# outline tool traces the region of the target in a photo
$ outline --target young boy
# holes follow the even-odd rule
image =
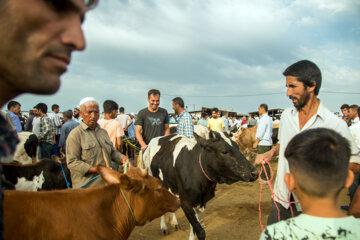
[[[360,219],[357,219],[352,216],[346,216],[337,206],[337,198],[340,192],[343,187],[349,187],[352,183],[354,175],[348,168],[351,151],[347,140],[333,130],[322,128],[305,130],[294,137],[289,143],[285,151],[285,155],[289,163],[290,173],[285,175],[285,182],[289,190],[297,196],[302,206],[303,214],[274,224],[267,227],[261,234],[260,239],[360,239]]]

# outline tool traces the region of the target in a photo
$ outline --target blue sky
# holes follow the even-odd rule
[[[17,98],[24,110],[30,109],[40,101],[49,104],[58,103],[61,111],[75,107],[83,97],[90,96],[94,97],[101,103],[108,98],[125,107],[126,112],[136,112],[147,106],[147,91],[152,88],[158,88],[162,93],[161,106],[172,112],[170,100],[176,96],[182,97],[190,110],[198,109],[202,106],[223,108],[242,113],[256,111],[259,104],[267,103],[270,108],[286,108],[292,105],[285,92],[285,78],[281,75],[285,68],[296,61],[307,59],[316,63],[322,71],[323,81],[319,97],[330,110],[337,111],[343,103],[360,105],[360,0],[303,0],[299,1],[277,0],[139,0],[100,0],[99,6],[88,13],[83,26],[87,42],[86,51],[73,54],[72,62],[67,73],[63,75],[61,88],[56,94],[49,96],[40,96],[25,94]]]

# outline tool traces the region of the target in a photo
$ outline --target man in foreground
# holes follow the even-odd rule
[[[260,164],[270,161],[273,156],[279,155],[277,174],[275,182],[274,193],[285,201],[291,201],[298,200],[297,196],[289,191],[284,181],[284,177],[289,171],[288,161],[284,154],[286,148],[290,140],[297,134],[304,130],[314,128],[324,127],[332,129],[338,132],[350,142],[352,156],[350,162],[355,164],[360,163],[358,154],[358,150],[346,124],[343,120],[337,117],[324,106],[317,97],[319,93],[322,79],[320,69],[312,62],[307,60],[303,60],[293,64],[286,69],[283,74],[286,78],[287,96],[292,100],[294,107],[286,109],[282,114],[278,133],[279,143],[269,151],[263,154],[258,155],[255,163]],[[289,203],[278,200],[276,200],[280,213],[280,219],[283,220],[292,217],[292,212]],[[278,212],[276,207],[273,203],[268,219],[268,225],[278,221]],[[295,204],[291,203],[293,212],[296,217],[302,210],[299,203]]]
[[[351,153],[349,142],[339,134],[332,130],[323,128],[304,130],[294,137],[289,143],[285,151],[285,156],[289,161],[290,172],[285,174],[285,183],[290,192],[294,192],[299,199],[304,213],[299,216],[276,223],[267,227],[263,232],[260,239],[346,239],[351,240],[360,239],[360,219],[357,219],[352,216],[348,216],[337,207],[337,198],[342,188],[348,188],[351,184],[354,178],[354,174],[349,168],[349,161]],[[319,167],[322,168],[319,172]]]

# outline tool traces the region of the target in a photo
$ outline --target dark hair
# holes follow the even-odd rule
[[[120,107],[119,110],[119,112],[124,112],[125,111],[124,107]]]
[[[266,113],[267,111],[268,113],[268,108],[267,104],[260,104],[260,106],[259,107],[264,109]]]
[[[213,108],[211,112],[214,112],[214,110],[217,114],[219,111],[219,109],[217,108]]]
[[[118,109],[118,105],[115,101],[111,100],[108,100],[104,101],[103,105],[104,111],[105,113],[110,114],[113,110],[117,110]]]
[[[156,89],[152,89],[148,91],[148,98],[150,98],[150,95],[155,95],[153,96],[158,95],[160,96],[160,91]]]
[[[177,104],[182,108],[184,108],[184,102],[182,98],[178,97],[175,98],[171,100],[173,101],[173,102]]]
[[[201,114],[201,118],[203,118],[207,116],[208,114],[206,112],[202,112]]]
[[[15,101],[10,101],[7,106],[8,111],[9,110],[13,107],[15,107],[19,105],[21,106],[21,104],[19,102]]]
[[[314,86],[315,82],[316,83],[315,90],[314,92],[316,96],[318,95],[321,85],[321,79],[322,81],[321,72],[319,68],[318,68],[316,64],[308,60],[304,60],[297,62],[288,67],[283,73],[284,76],[291,76],[296,77],[298,81],[303,82],[303,83],[305,87],[310,86],[308,87]]]
[[[357,106],[359,105],[354,104],[348,107],[350,108],[354,111],[357,112],[359,107]]]
[[[303,131],[294,137],[289,143],[285,151],[285,156],[289,162],[290,170],[294,175],[302,191],[311,196],[322,197],[335,197],[343,187],[348,173],[348,166],[351,153],[350,146],[348,140],[343,137],[338,133],[333,130],[324,128],[316,128]]]
[[[349,105],[347,104],[343,104],[340,108],[341,110],[346,109],[350,108],[349,107]]]
[[[59,108],[59,105],[55,104],[54,103],[51,107],[52,111],[54,111],[54,110]]]
[[[72,110],[68,110],[63,112],[63,116],[69,119],[72,119],[73,114]]]
[[[35,108],[42,111],[42,113],[46,114],[48,109],[46,104],[44,103],[38,103]]]

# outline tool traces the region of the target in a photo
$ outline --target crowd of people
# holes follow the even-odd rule
[[[19,141],[16,132],[20,133],[23,129],[34,132],[38,136],[40,159],[65,153],[74,187],[91,187],[103,184],[101,179],[96,177],[96,164],[103,164],[111,168],[113,162],[120,165],[129,162],[129,158],[120,152],[126,131],[133,139],[134,129],[131,125],[135,124],[135,137],[143,151],[152,138],[170,134],[168,112],[160,106],[160,92],[155,89],[150,90],[147,97],[149,106],[139,111],[134,124],[131,117],[121,116],[124,112],[117,116],[118,106],[113,100],[104,102],[104,120],[100,121],[99,104],[94,98],[81,99],[79,106],[72,111],[65,111],[63,121],[58,117],[59,106],[54,104],[51,108],[52,112],[48,114],[48,105],[39,102],[33,109],[33,116],[26,120],[20,116],[21,104],[11,100],[23,93],[52,94],[60,88],[60,76],[66,71],[73,51],[85,50],[85,40],[81,25],[87,11],[97,4],[96,0],[83,1],[79,0],[68,1],[35,1],[29,2],[9,1],[0,1],[0,21],[7,24],[0,24],[0,106],[8,105],[8,112],[0,114],[0,158],[13,154]],[[268,137],[270,121],[266,115],[267,105],[259,105],[260,116],[257,128],[266,130],[256,134],[257,141],[254,145],[259,152],[255,164],[262,165],[270,161],[273,156],[279,155],[274,191],[278,197],[273,204],[268,220],[268,225],[261,235],[260,239],[284,239],[288,238],[305,239],[360,239],[360,220],[346,214],[336,207],[336,201],[341,189],[354,184],[354,175],[360,172],[359,147],[359,120],[358,107],[354,105],[341,107],[344,116],[344,120],[337,117],[326,108],[318,97],[322,80],[320,69],[312,61],[302,60],[291,65],[283,73],[286,79],[287,95],[292,101],[294,107],[285,110],[281,117],[279,131],[279,143],[271,147]],[[172,107],[179,116],[177,132],[191,138],[193,123],[190,115],[185,111],[182,98],[174,98]],[[204,115],[198,122],[215,131],[226,131],[231,124],[225,115],[222,120],[215,108],[211,119],[207,120]],[[2,168],[0,163],[0,240],[3,239],[3,180]],[[359,214],[360,191],[358,186],[349,209],[350,214]],[[247,119],[235,119],[237,125],[244,125]],[[254,120],[250,119],[246,124],[255,125]],[[277,223],[278,218],[285,220]]]

